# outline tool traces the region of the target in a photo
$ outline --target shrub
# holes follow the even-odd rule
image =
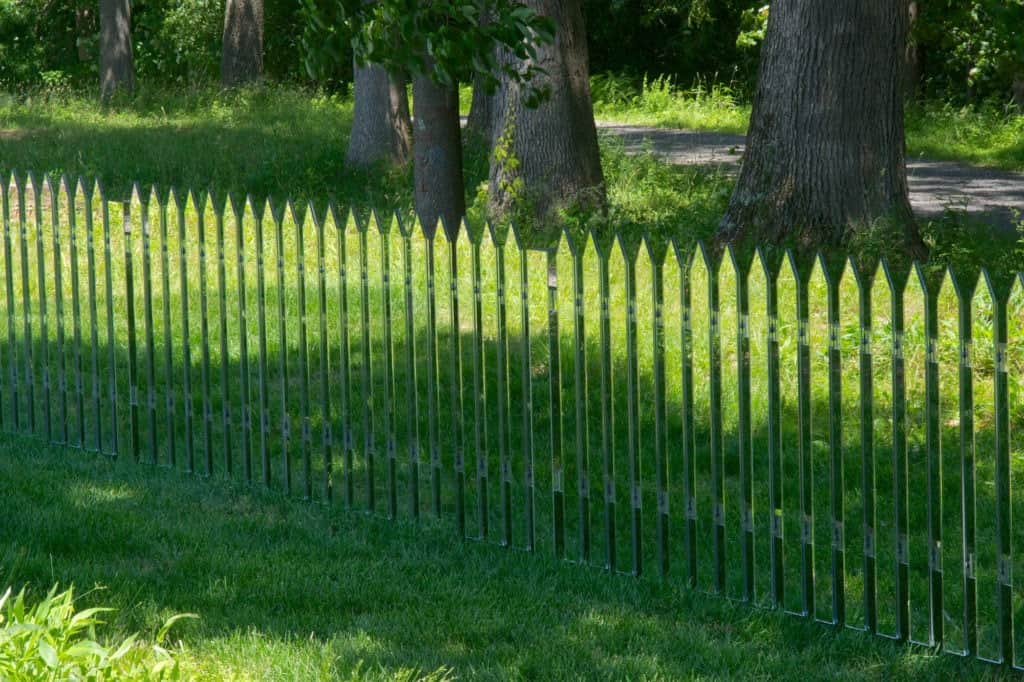
[[[73,588],[60,592],[55,585],[44,598],[34,605],[27,604],[24,588],[14,598],[9,587],[0,598],[0,680],[182,680],[182,674],[173,653],[163,646],[169,630],[177,620],[194,616],[187,614],[172,616],[158,631],[152,644],[143,643],[135,634],[117,643],[104,645],[97,639],[96,627],[102,624],[99,615],[113,610],[108,608],[92,608],[76,611]]]

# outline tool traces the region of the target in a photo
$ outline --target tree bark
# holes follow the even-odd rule
[[[255,82],[262,76],[263,66],[264,20],[263,0],[226,0],[222,48],[221,80],[224,87],[233,87]]]
[[[412,131],[406,87],[407,77],[399,75],[391,75],[382,67],[375,65],[360,66],[356,64],[354,68],[354,119],[346,156],[347,163],[353,167],[366,168],[381,162],[396,166],[403,165],[409,161],[412,145]]]
[[[458,86],[444,87],[434,83],[426,74],[415,78],[413,83],[414,123],[414,196],[416,211],[424,230],[431,236],[442,219],[450,236],[458,231],[466,210],[463,174],[461,131],[458,104]]]
[[[523,104],[524,87],[505,81],[495,99],[495,147],[490,170],[490,210],[495,217],[513,217],[523,222],[534,221],[540,229],[557,221],[559,210],[571,207],[589,208],[603,211],[606,207],[606,195],[590,92],[588,58],[584,21],[580,0],[525,0],[524,4],[553,20],[556,26],[554,43],[537,47],[537,66],[544,70],[535,84],[550,87],[550,98],[532,110]],[[498,59],[524,68],[514,57],[503,51]]]
[[[496,113],[497,94],[487,94],[482,78],[476,77],[473,84],[471,108],[468,117],[466,128],[468,135],[479,140],[483,140],[489,145],[493,144]]]
[[[843,246],[854,232],[887,217],[904,226],[907,250],[919,256],[924,248],[909,204],[906,174],[902,76],[909,18],[905,0],[835,0],[825,3],[802,0],[779,0],[773,3],[764,45],[744,164],[718,234],[718,242],[788,243],[806,247]]]
[[[133,52],[131,38],[131,9],[129,0],[100,0],[100,75],[101,97],[106,100],[113,96],[118,90],[133,91],[134,85]]]

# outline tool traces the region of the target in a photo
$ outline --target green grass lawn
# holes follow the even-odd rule
[[[850,632],[837,632],[777,613],[754,610],[653,578],[637,580],[486,545],[458,542],[447,525],[391,523],[377,517],[342,513],[215,480],[208,481],[7,437],[0,448],[0,584],[27,585],[37,597],[55,582],[77,586],[83,604],[115,605],[110,635],[137,630],[149,635],[172,613],[195,612],[201,619],[175,625],[185,670],[203,679],[393,679],[433,672],[459,679],[535,679],[548,677],[600,679],[885,679],[992,678],[997,670]]]
[[[71,463],[83,486],[40,482],[35,492],[62,500],[27,503],[4,495],[13,508],[39,510],[73,522],[107,512],[126,528],[139,527],[142,536],[98,542],[97,554],[122,557],[108,582],[128,610],[119,623],[127,630],[151,628],[171,611],[198,611],[205,619],[194,635],[197,665],[214,666],[222,654],[234,666],[278,661],[283,669],[315,670],[336,658],[343,673],[361,659],[394,672],[402,667],[430,671],[449,664],[458,675],[538,676],[540,665],[565,665],[564,676],[784,676],[790,669],[811,677],[835,674],[891,676],[956,673],[952,660],[936,661],[859,635],[838,636],[783,618],[680,591],[682,557],[675,561],[671,582],[607,577],[594,570],[554,566],[551,562],[551,334],[547,316],[546,255],[514,249],[507,256],[515,544],[523,545],[524,465],[521,425],[530,416],[537,475],[538,560],[513,553],[501,572],[495,562],[499,549],[461,546],[447,524],[414,535],[407,521],[385,531],[383,522],[303,506],[218,482],[207,488],[180,483],[180,472],[160,478],[78,454],[44,450],[54,465],[33,469],[34,449],[19,443],[5,463],[60,479]],[[148,351],[141,210],[133,206],[130,244],[120,229],[121,209],[112,204],[111,262],[107,267],[98,201],[91,213],[99,329],[94,346],[87,298],[86,207],[77,203],[77,259],[71,258],[65,231],[59,258],[54,259],[48,192],[28,190],[24,208],[12,192],[7,200],[16,228],[24,211],[27,233],[12,232],[12,300],[0,303],[0,356],[8,369],[32,347],[37,393],[32,408],[42,432],[44,401],[59,425],[63,416],[56,391],[47,403],[39,372],[45,354],[52,374],[62,358],[67,369],[80,360],[73,351],[71,266],[79,267],[83,372],[81,411],[69,368],[69,441],[76,442],[80,425],[90,448],[98,433],[108,449],[114,432],[111,416],[118,417],[122,453],[128,441],[127,257],[133,264],[143,458],[167,463],[172,433],[178,444],[176,469],[185,468],[183,412],[194,417],[195,469],[221,475],[230,463],[240,479],[238,384],[245,359],[253,402],[257,383],[256,241],[252,216],[246,217],[241,266],[236,245],[236,223],[229,213],[222,224],[209,204],[201,211],[190,203],[178,214],[172,205],[166,244],[155,202],[149,206],[154,353]],[[311,221],[281,221],[281,280],[277,271],[276,224],[264,218],[271,484],[280,491],[283,463],[290,464],[292,492],[301,494],[305,463],[299,453],[303,367],[308,369],[314,498],[324,471],[320,390],[326,377],[336,447],[341,433],[340,398],[347,394],[353,434],[355,507],[366,507],[367,449],[377,449],[377,472],[370,484],[380,511],[391,489],[385,481],[382,316],[386,291],[394,315],[398,451],[408,453],[406,403],[414,390],[419,400],[420,511],[427,517],[431,501],[425,440],[425,242],[412,244],[416,380],[406,366],[401,239],[390,238],[390,288],[383,288],[383,242],[373,230],[364,250],[352,222],[326,224],[324,305],[319,304],[316,230]],[[307,147],[323,142],[321,152],[343,158],[347,104],[275,89],[223,96],[157,97],[102,116],[89,103],[21,105],[5,109],[2,163],[75,174],[91,168],[114,198],[125,198],[132,180],[178,186],[216,182],[218,190],[245,191],[259,197],[293,195],[319,203],[332,195],[408,208],[408,186],[395,178],[350,177],[336,165],[309,163]],[[714,229],[732,187],[729,178],[692,168],[672,168],[647,155],[624,154],[620,145],[604,140],[602,148],[613,219],[631,241],[647,231],[662,243],[667,238],[706,238]],[[453,323],[446,244],[436,246],[442,500],[439,501],[449,522],[453,516],[453,445],[458,432],[473,456],[472,343],[470,249],[460,248],[456,286],[463,306],[458,324]],[[984,653],[994,650],[993,353],[990,304],[982,287],[974,298],[980,639]],[[960,601],[956,299],[947,281],[940,300],[946,602],[948,646],[957,647]],[[927,611],[922,394],[925,347],[920,294],[912,280],[905,313],[909,411],[911,576],[914,637],[924,637]],[[862,619],[857,349],[860,347],[854,280],[848,271],[841,285],[847,597],[851,623]],[[881,276],[875,282],[875,432],[877,462],[880,629],[892,631],[892,398],[888,386],[891,315]],[[787,607],[799,608],[795,311],[793,276],[784,273],[780,285]],[[737,596],[739,581],[735,274],[726,263],[718,279],[724,295],[718,323],[722,332],[724,473],[729,528],[727,595]],[[809,458],[814,479],[814,543],[825,549],[830,541],[826,350],[830,342],[821,272],[811,278],[812,426]],[[692,280],[701,587],[710,587],[707,271],[697,257]],[[628,434],[624,385],[626,300],[623,256],[617,250],[610,261],[613,400],[620,568],[629,568]],[[645,563],[654,568],[654,488],[651,269],[644,255],[638,264],[638,424],[643,470],[644,524],[642,530]],[[600,491],[599,312],[593,247],[584,255],[590,488]],[[571,259],[565,247],[558,257],[565,481],[575,481]],[[756,265],[752,276],[753,452],[765,452],[765,280]],[[496,434],[495,251],[489,244],[482,251],[483,334],[488,434]],[[81,589],[111,572],[99,558],[71,558],[64,574],[41,553],[45,566],[27,574],[29,550],[15,550],[9,582],[75,582]],[[1024,422],[1024,295],[1012,299],[1011,418],[1016,433]],[[671,257],[666,271],[666,358],[671,369],[681,363],[679,269]],[[765,457],[754,459],[758,601],[764,601],[767,533]],[[344,395],[338,384],[341,244],[346,248],[352,381]],[[200,310],[203,308],[198,238],[200,212],[205,224],[209,357],[201,363]],[[682,433],[679,371],[669,371],[667,389],[669,443],[679,443]],[[817,617],[828,617],[830,581],[829,551],[815,553]],[[182,562],[168,546],[192,548],[205,542],[224,565],[220,570],[200,558]],[[604,562],[602,499],[591,496],[595,564]],[[374,602],[393,610],[442,608],[442,613],[415,611],[411,626],[378,620]],[[752,647],[769,647],[732,660],[721,643],[748,631]],[[470,195],[486,177],[486,157],[471,149],[467,172]],[[683,501],[679,448],[671,448],[673,519]],[[399,455],[399,507],[404,516],[411,503],[406,455]],[[476,503],[482,498],[470,474],[467,507],[471,534],[480,532]],[[952,255],[971,264],[979,242],[962,232]],[[242,356],[239,269],[246,278],[247,355]],[[322,624],[351,604],[354,635]],[[492,539],[501,523],[495,474],[490,481]],[[667,623],[681,616],[729,625],[673,629]],[[0,391],[0,418],[13,422],[12,384]],[[145,586],[117,580],[151,580],[150,599],[178,594],[168,605],[145,602]],[[55,263],[62,263],[63,315],[56,315]],[[576,511],[566,517],[569,556],[576,556]],[[519,263],[526,259],[526,316],[520,310]],[[23,295],[34,303],[28,322],[34,342],[25,343]],[[335,499],[342,499],[341,455],[335,446]],[[309,121],[306,142],[285,135],[279,145],[278,130],[298,130]],[[42,334],[39,302],[45,289],[50,328]],[[1013,469],[1016,490],[1024,472],[1016,440]],[[146,529],[142,508],[171,530]],[[367,260],[366,302],[358,277],[361,256]],[[683,523],[673,524],[672,547],[678,557]],[[309,325],[305,357],[297,341],[303,320]],[[456,377],[463,383],[462,411],[454,409]],[[335,517],[336,540],[328,540],[324,515]],[[1024,618],[1024,594],[1014,592],[1017,620]],[[175,394],[175,412],[164,413],[164,391]],[[223,394],[234,430],[222,430]],[[68,204],[58,201],[58,224],[65,230]],[[285,441],[280,414],[290,415],[291,441]],[[473,589],[488,577],[509,588]],[[191,404],[186,407],[181,381],[191,377]],[[19,402],[22,428],[28,403],[23,382]],[[576,510],[575,485],[567,485],[567,508]],[[360,566],[334,570],[350,552]],[[24,538],[43,537],[31,527],[12,531]],[[1014,547],[1024,538],[1024,524],[1014,523]],[[451,601],[430,589],[450,589],[462,596]],[[170,254],[164,291],[161,248]],[[550,613],[525,597],[551,599]],[[485,610],[478,614],[452,610],[459,603]],[[1024,515],[1024,499],[1015,497],[1013,517]],[[361,318],[365,310],[369,347],[361,340]],[[497,455],[493,446],[484,455],[497,473]],[[390,589],[405,573],[410,590]],[[185,364],[181,346],[189,338],[192,358]],[[1024,572],[1024,554],[1013,556],[1018,575]],[[363,443],[368,430],[378,435],[375,448]],[[74,144],[61,144],[65,130],[75,130]],[[318,636],[333,643],[325,660]],[[186,328],[182,305],[188,300],[192,320]],[[62,355],[57,352],[56,329],[64,331]],[[458,375],[449,363],[455,352],[462,363]],[[526,640],[524,648],[489,643]],[[524,321],[530,324],[529,347],[522,340]],[[168,498],[193,499],[182,510]],[[634,624],[630,604],[644,604]],[[113,408],[107,390],[116,387],[119,399]],[[108,297],[103,282],[108,272],[114,287]],[[28,475],[4,475],[5,486]],[[526,609],[506,620],[502,609]],[[203,420],[202,407],[210,403],[211,419]],[[154,390],[153,412],[148,409],[148,390]],[[93,520],[96,533],[111,524]],[[220,226],[225,234],[223,250],[217,243]],[[300,311],[301,282],[308,298]],[[185,248],[186,273],[177,256]],[[528,401],[523,376],[532,381]]]
[[[909,156],[953,161],[1017,171],[1024,171],[1024,116],[1007,112],[991,105],[976,107],[955,107],[944,103],[925,102],[910,106],[906,118],[907,147]],[[747,131],[751,107],[736,98],[727,86],[700,86],[688,89],[680,88],[664,78],[650,80],[637,87],[624,78],[601,74],[594,79],[595,117],[603,120],[657,127],[690,129],[742,134]]]

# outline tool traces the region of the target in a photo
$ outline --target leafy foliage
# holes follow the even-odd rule
[[[553,22],[514,0],[447,0],[425,3],[420,0],[383,0],[369,4],[358,0],[303,0],[304,33],[302,39],[304,59],[310,76],[316,78],[347,54],[346,48],[351,48],[359,62],[379,63],[392,71],[431,75],[440,85],[450,86],[480,76],[487,89],[493,92],[504,78],[521,83],[530,82],[539,71],[536,66],[521,67],[498,60],[496,49],[508,50],[521,61],[536,57],[536,46],[552,41],[554,32]]]
[[[42,600],[33,605],[28,605],[24,588],[14,598],[10,587],[0,597],[0,678],[7,680],[117,680],[138,681],[183,679],[174,654],[164,646],[169,630],[179,619],[195,617],[189,614],[173,616],[159,629],[152,644],[145,644],[134,634],[115,644],[106,646],[97,639],[96,628],[103,623],[99,616],[113,609],[98,607],[76,611],[73,587],[60,592],[55,585]]]
[[[1015,78],[1024,77],[1024,9],[1024,0],[930,0],[921,4],[921,14],[914,30],[916,39],[924,53],[926,85],[930,94],[962,97],[1005,99]]]

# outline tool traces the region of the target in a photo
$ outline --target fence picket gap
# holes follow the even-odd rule
[[[154,465],[158,464],[158,441],[156,383],[156,358],[153,301],[151,236],[151,207],[160,204],[154,189],[150,188],[145,197],[139,197],[137,202],[141,207],[144,325],[147,364],[146,369],[147,382],[146,406],[148,414],[149,440],[149,451],[150,463]]]
[[[170,249],[168,242],[168,195],[157,195],[160,241],[162,320],[164,363],[165,413],[167,437],[167,465],[171,468],[177,468],[176,406],[173,373],[173,363],[174,341],[172,334],[171,318]]]
[[[246,272],[246,262],[245,211],[247,202],[232,195],[230,201],[235,234],[236,266],[238,309],[239,362],[240,448],[245,481],[251,484],[253,477],[251,437],[252,430],[249,357],[248,344]],[[221,359],[226,368],[228,363],[227,358]]]
[[[49,191],[52,238],[51,239],[54,272],[57,372],[57,386],[60,409],[60,438],[58,444],[69,445],[68,410],[68,385],[66,371],[64,314],[63,253],[61,241],[60,196],[64,183],[48,175],[46,182]]]
[[[9,372],[10,392],[11,420],[15,431],[20,430],[20,417],[18,406],[20,401],[19,380],[20,371],[18,367],[17,336],[14,325],[14,275],[12,261],[10,214],[10,191],[11,183],[16,181],[9,172],[2,175],[3,185],[3,192],[1,196],[3,203],[3,236],[4,272],[5,288],[7,296],[7,346],[10,350],[10,356],[7,360],[7,367]]]
[[[396,518],[398,513],[397,490],[397,453],[395,439],[394,382],[393,341],[392,326],[390,245],[391,233],[391,223],[382,219],[378,212],[373,215],[378,228],[381,246],[381,289],[383,345],[383,365],[384,369],[382,406],[384,439],[387,459],[387,478],[388,512],[389,518]]]
[[[863,533],[862,567],[864,584],[865,629],[873,635],[878,631],[877,615],[876,528],[874,423],[874,401],[872,327],[872,289],[877,276],[877,263],[861,263],[851,258],[850,265],[856,279],[858,295],[858,320],[860,328],[859,351],[860,397],[860,428],[862,477],[861,481],[863,505],[862,515]]]
[[[67,198],[68,210],[68,232],[72,305],[72,337],[75,378],[75,401],[77,421],[77,446],[85,450],[85,427],[84,374],[82,352],[81,306],[80,297],[80,283],[77,226],[77,210],[76,199],[80,189],[80,183],[68,179],[65,175],[62,179],[62,187]],[[0,428],[4,427],[3,409],[0,405]],[[0,401],[3,395],[2,383],[0,383]],[[0,382],[2,382],[3,370],[0,365]]]
[[[489,532],[488,492],[489,482],[486,437],[486,418],[487,412],[485,386],[485,368],[484,345],[481,258],[482,241],[487,237],[487,229],[475,229],[466,221],[465,230],[470,240],[473,301],[472,323],[473,329],[472,368],[473,396],[473,430],[477,493],[478,539],[487,539]]]

